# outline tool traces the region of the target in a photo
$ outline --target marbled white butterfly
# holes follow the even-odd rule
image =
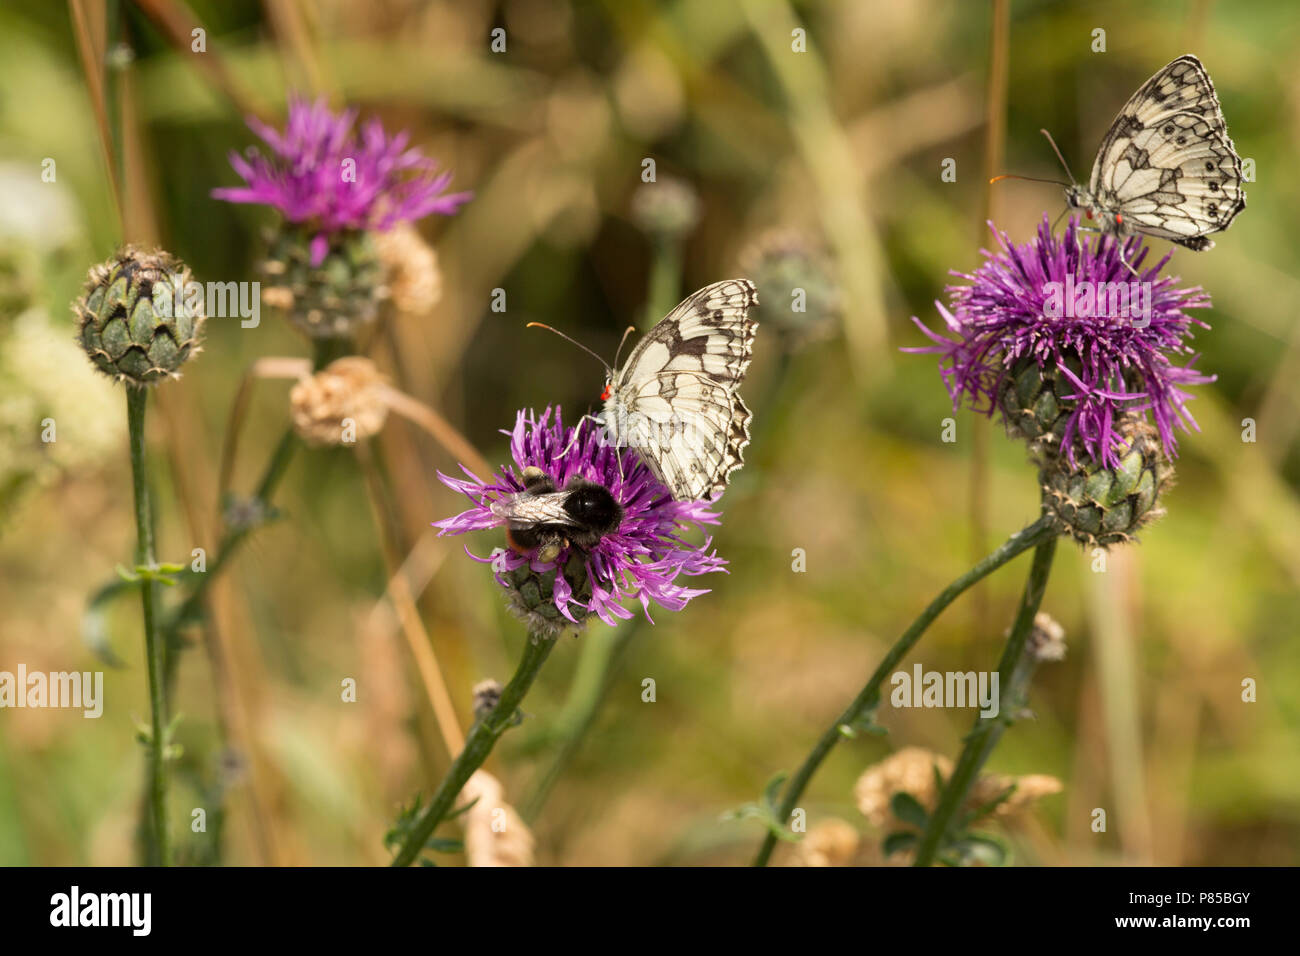
[[[752,414],[736,391],[750,363],[757,324],[748,314],[757,301],[757,290],[748,279],[730,279],[707,286],[690,295],[647,333],[622,367],[609,372],[601,398],[604,402],[603,422],[615,444],[634,446],[677,501],[713,499],[724,490],[731,473],[743,465],[742,451],[748,443]]]
[[[1226,131],[1226,125],[1209,75],[1195,56],[1185,55],[1174,60],[1149,79],[1126,103],[1103,138],[1086,188],[1077,183],[1066,184],[1066,200],[1071,208],[1080,208],[1102,233],[1123,238],[1138,232],[1165,239],[1198,251],[1214,246],[1208,235],[1226,229],[1246,204],[1242,183],[1242,164]],[[1068,167],[1058,149],[1057,154],[1073,181]]]
[[[613,445],[634,447],[676,501],[713,500],[726,488],[730,474],[744,465],[742,451],[748,444],[752,414],[736,391],[750,363],[757,324],[748,314],[758,300],[755,285],[747,279],[732,279],[709,285],[687,297],[645,335],[621,368],[607,368],[600,421]],[[552,327],[533,321],[527,325],[550,329],[599,359],[595,353]]]

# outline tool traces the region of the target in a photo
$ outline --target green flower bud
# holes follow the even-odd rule
[[[1115,451],[1116,463],[1109,467],[1090,459],[1081,448],[1076,448],[1076,465],[1071,467],[1065,455],[1056,456],[1049,460],[1041,473],[1044,507],[1055,519],[1062,532],[1069,534],[1086,547],[1108,547],[1112,544],[1133,541],[1138,530],[1164,514],[1159,499],[1172,483],[1173,466],[1165,454],[1157,432],[1139,413],[1129,411],[1119,423],[1119,433],[1124,437],[1123,446]]]
[[[645,233],[659,240],[682,240],[694,227],[700,219],[700,204],[697,192],[689,182],[672,176],[664,175],[654,182],[640,184],[634,194],[631,203],[631,219]]]
[[[585,626],[588,613],[571,602],[569,608],[577,620],[577,624],[560,614],[554,602],[553,595],[557,573],[562,570],[566,581],[572,590],[575,602],[590,603],[591,589],[583,557],[575,549],[571,549],[563,569],[555,568],[539,573],[526,564],[503,575],[509,586],[507,593],[510,611],[525,623],[531,633],[539,637],[554,638],[567,629],[579,631]]]
[[[266,281],[262,294],[266,303],[282,311],[289,322],[310,338],[351,338],[378,317],[382,303],[389,298],[384,269],[371,234],[365,231],[351,230],[326,235],[327,251],[319,265],[312,265],[312,243],[317,234],[301,225],[286,223],[269,240],[268,256],[261,266]]]
[[[1052,455],[1059,450],[1062,436],[1069,418],[1075,407],[1075,401],[1071,397],[1078,389],[1053,362],[1041,369],[1034,357],[1026,357],[1019,360],[1008,372],[999,385],[997,400],[1009,437],[1026,439],[1034,450]],[[1065,362],[1070,371],[1077,374],[1081,368],[1077,358],[1071,357]]]
[[[840,314],[841,298],[832,260],[821,243],[795,229],[772,229],[762,234],[741,252],[739,260],[742,271],[753,280],[760,294],[756,313],[759,323],[780,331],[791,346],[798,347],[827,336],[833,332]]]
[[[79,322],[79,342],[97,369],[136,388],[151,385],[164,379],[179,377],[180,366],[198,350],[204,321],[202,296],[187,294],[193,279],[187,266],[160,249],[147,252],[128,246],[110,259],[90,269],[84,293],[73,307]]]

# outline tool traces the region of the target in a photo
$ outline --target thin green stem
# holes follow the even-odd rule
[[[564,708],[556,720],[550,739],[560,741],[552,761],[538,777],[533,790],[521,808],[523,818],[531,823],[540,814],[554,786],[566,770],[593,726],[606,697],[615,670],[628,646],[642,628],[639,620],[612,632],[600,631],[588,634],[582,642],[578,663]],[[683,277],[683,242],[689,231],[649,232],[653,253],[642,330],[649,329],[679,301]]]
[[[914,866],[927,866],[933,863],[955,818],[978,774],[1009,724],[1023,705],[1029,682],[1037,663],[1033,655],[1026,652],[1028,640],[1049,579],[1057,542],[1053,536],[1037,546],[1019,609],[1002,654],[998,672],[1001,691],[998,714],[988,718],[977,716],[955,768],[948,780],[918,845]]]
[[[681,240],[675,236],[671,238],[655,238],[654,243],[655,253],[653,257],[646,304],[646,315],[641,329],[648,330],[673,308],[680,299],[680,294],[683,268]]]
[[[930,625],[949,604],[971,586],[1028,549],[1054,540],[1056,534],[1050,517],[1044,516],[1015,534],[975,566],[957,578],[938,594],[893,645],[852,703],[825,731],[796,774],[785,787],[777,818],[781,822],[789,820],[804,790],[814,774],[837,743],[846,736],[844,728],[851,728],[879,704],[880,688]],[[776,845],[776,834],[768,832],[752,865],[766,866]]]
[[[429,805],[412,827],[392,863],[396,867],[407,867],[415,861],[438,825],[447,815],[456,799],[471,776],[486,760],[501,735],[515,723],[517,710],[558,640],[530,635],[520,662],[512,679],[504,689],[496,707],[472,726],[463,749],[445,775]]]
[[[180,606],[166,621],[164,632],[167,638],[166,671],[165,685],[168,699],[175,681],[178,656],[178,630],[199,616],[209,588],[243,541],[260,522],[256,520],[246,520],[227,526],[218,544],[217,551],[204,573],[195,577],[192,589]],[[255,512],[269,509],[273,493],[284,475],[298,445],[298,439],[292,428],[288,428],[279,441],[258,485],[250,506]]]
[[[350,337],[326,337],[312,339],[313,363],[314,370],[319,371],[337,359],[356,354],[356,345]]]
[[[170,861],[166,818],[166,800],[165,735],[167,723],[164,678],[163,644],[157,632],[155,618],[157,582],[146,576],[141,584],[147,666],[151,711],[151,731],[149,745],[149,800],[153,863],[167,867]],[[145,416],[148,394],[147,389],[128,386],[126,390],[131,464],[132,468],[137,535],[136,564],[141,567],[155,566],[153,519],[146,472]]]
[[[602,630],[590,632],[584,637],[577,667],[564,708],[556,721],[556,731],[552,736],[559,739],[559,746],[550,764],[539,776],[532,792],[521,808],[521,813],[525,821],[531,822],[539,816],[554,786],[567,768],[593,726],[610,687],[611,677],[632,640],[643,628],[638,620],[611,631]]]

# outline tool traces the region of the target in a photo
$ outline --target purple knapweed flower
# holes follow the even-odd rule
[[[1125,411],[1151,412],[1164,450],[1171,457],[1177,452],[1173,426],[1195,428],[1184,387],[1215,380],[1192,367],[1197,357],[1186,343],[1196,326],[1209,326],[1184,310],[1209,307],[1210,297],[1200,288],[1175,288],[1176,278],[1160,275],[1172,252],[1148,269],[1141,268],[1148,252],[1140,235],[1128,238],[1122,245],[1111,237],[1080,238],[1077,221],[1071,217],[1061,238],[1053,235],[1045,215],[1035,238],[1019,246],[989,223],[999,245],[998,251],[981,250],[986,259],[973,274],[953,272],[970,284],[949,286],[950,308],[935,302],[953,339],[934,333],[913,316],[913,320],[935,344],[903,351],[939,354],[941,373],[956,409],[964,397],[974,409],[993,414],[1007,377],[1030,361],[1061,376],[1061,412],[1067,416],[1059,439],[1071,464],[1076,443],[1092,457],[1110,466],[1123,441],[1116,424]],[[1181,365],[1173,359],[1188,356]]]
[[[604,535],[587,550],[568,545],[550,562],[539,560],[536,550],[527,555],[510,548],[497,548],[488,557],[469,556],[492,566],[497,582],[508,591],[512,608],[527,621],[535,633],[552,637],[565,626],[581,628],[590,613],[608,624],[634,616],[623,604],[631,598],[640,602],[648,619],[651,601],[672,611],[682,610],[691,599],[709,592],[679,583],[678,578],[725,570],[726,561],[710,550],[711,537],[696,545],[681,538],[682,531],[718,523],[719,516],[705,501],[676,502],[633,449],[616,447],[604,439],[603,429],[585,417],[575,429],[564,426],[559,408],[547,408],[540,416],[520,410],[509,442],[515,467],[506,466],[485,481],[462,466],[468,480],[438,474],[445,485],[466,495],[474,506],[452,518],[433,523],[446,535],[505,526],[500,504],[525,490],[522,471],[539,468],[560,490],[576,478],[598,483],[610,492],[622,511],[617,529]],[[526,594],[524,585],[531,583],[542,594]]]
[[[436,163],[415,148],[408,148],[409,134],[404,131],[390,137],[378,119],[370,119],[356,134],[351,130],[358,114],[355,108],[336,114],[329,109],[323,97],[314,103],[294,98],[289,103],[287,124],[283,133],[250,116],[246,123],[272,150],[269,156],[251,146],[244,157],[232,151],[229,161],[247,185],[214,189],[212,196],[229,202],[266,204],[277,208],[289,222],[304,224],[315,232],[311,248],[313,266],[319,265],[328,252],[328,235],[345,230],[383,231],[400,222],[417,220],[433,213],[450,215],[473,195],[468,192],[445,194],[453,176],[448,172],[438,173]]]

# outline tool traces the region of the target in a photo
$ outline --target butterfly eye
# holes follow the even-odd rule
[[[1090,208],[1085,211],[1085,215],[1088,220],[1093,219],[1093,214]]]
[[[1118,226],[1123,223],[1123,219],[1122,215],[1117,213],[1115,216],[1115,222]]]
[[[611,392],[611,385],[606,385],[603,389],[599,399],[602,401],[606,401],[609,399]]]

